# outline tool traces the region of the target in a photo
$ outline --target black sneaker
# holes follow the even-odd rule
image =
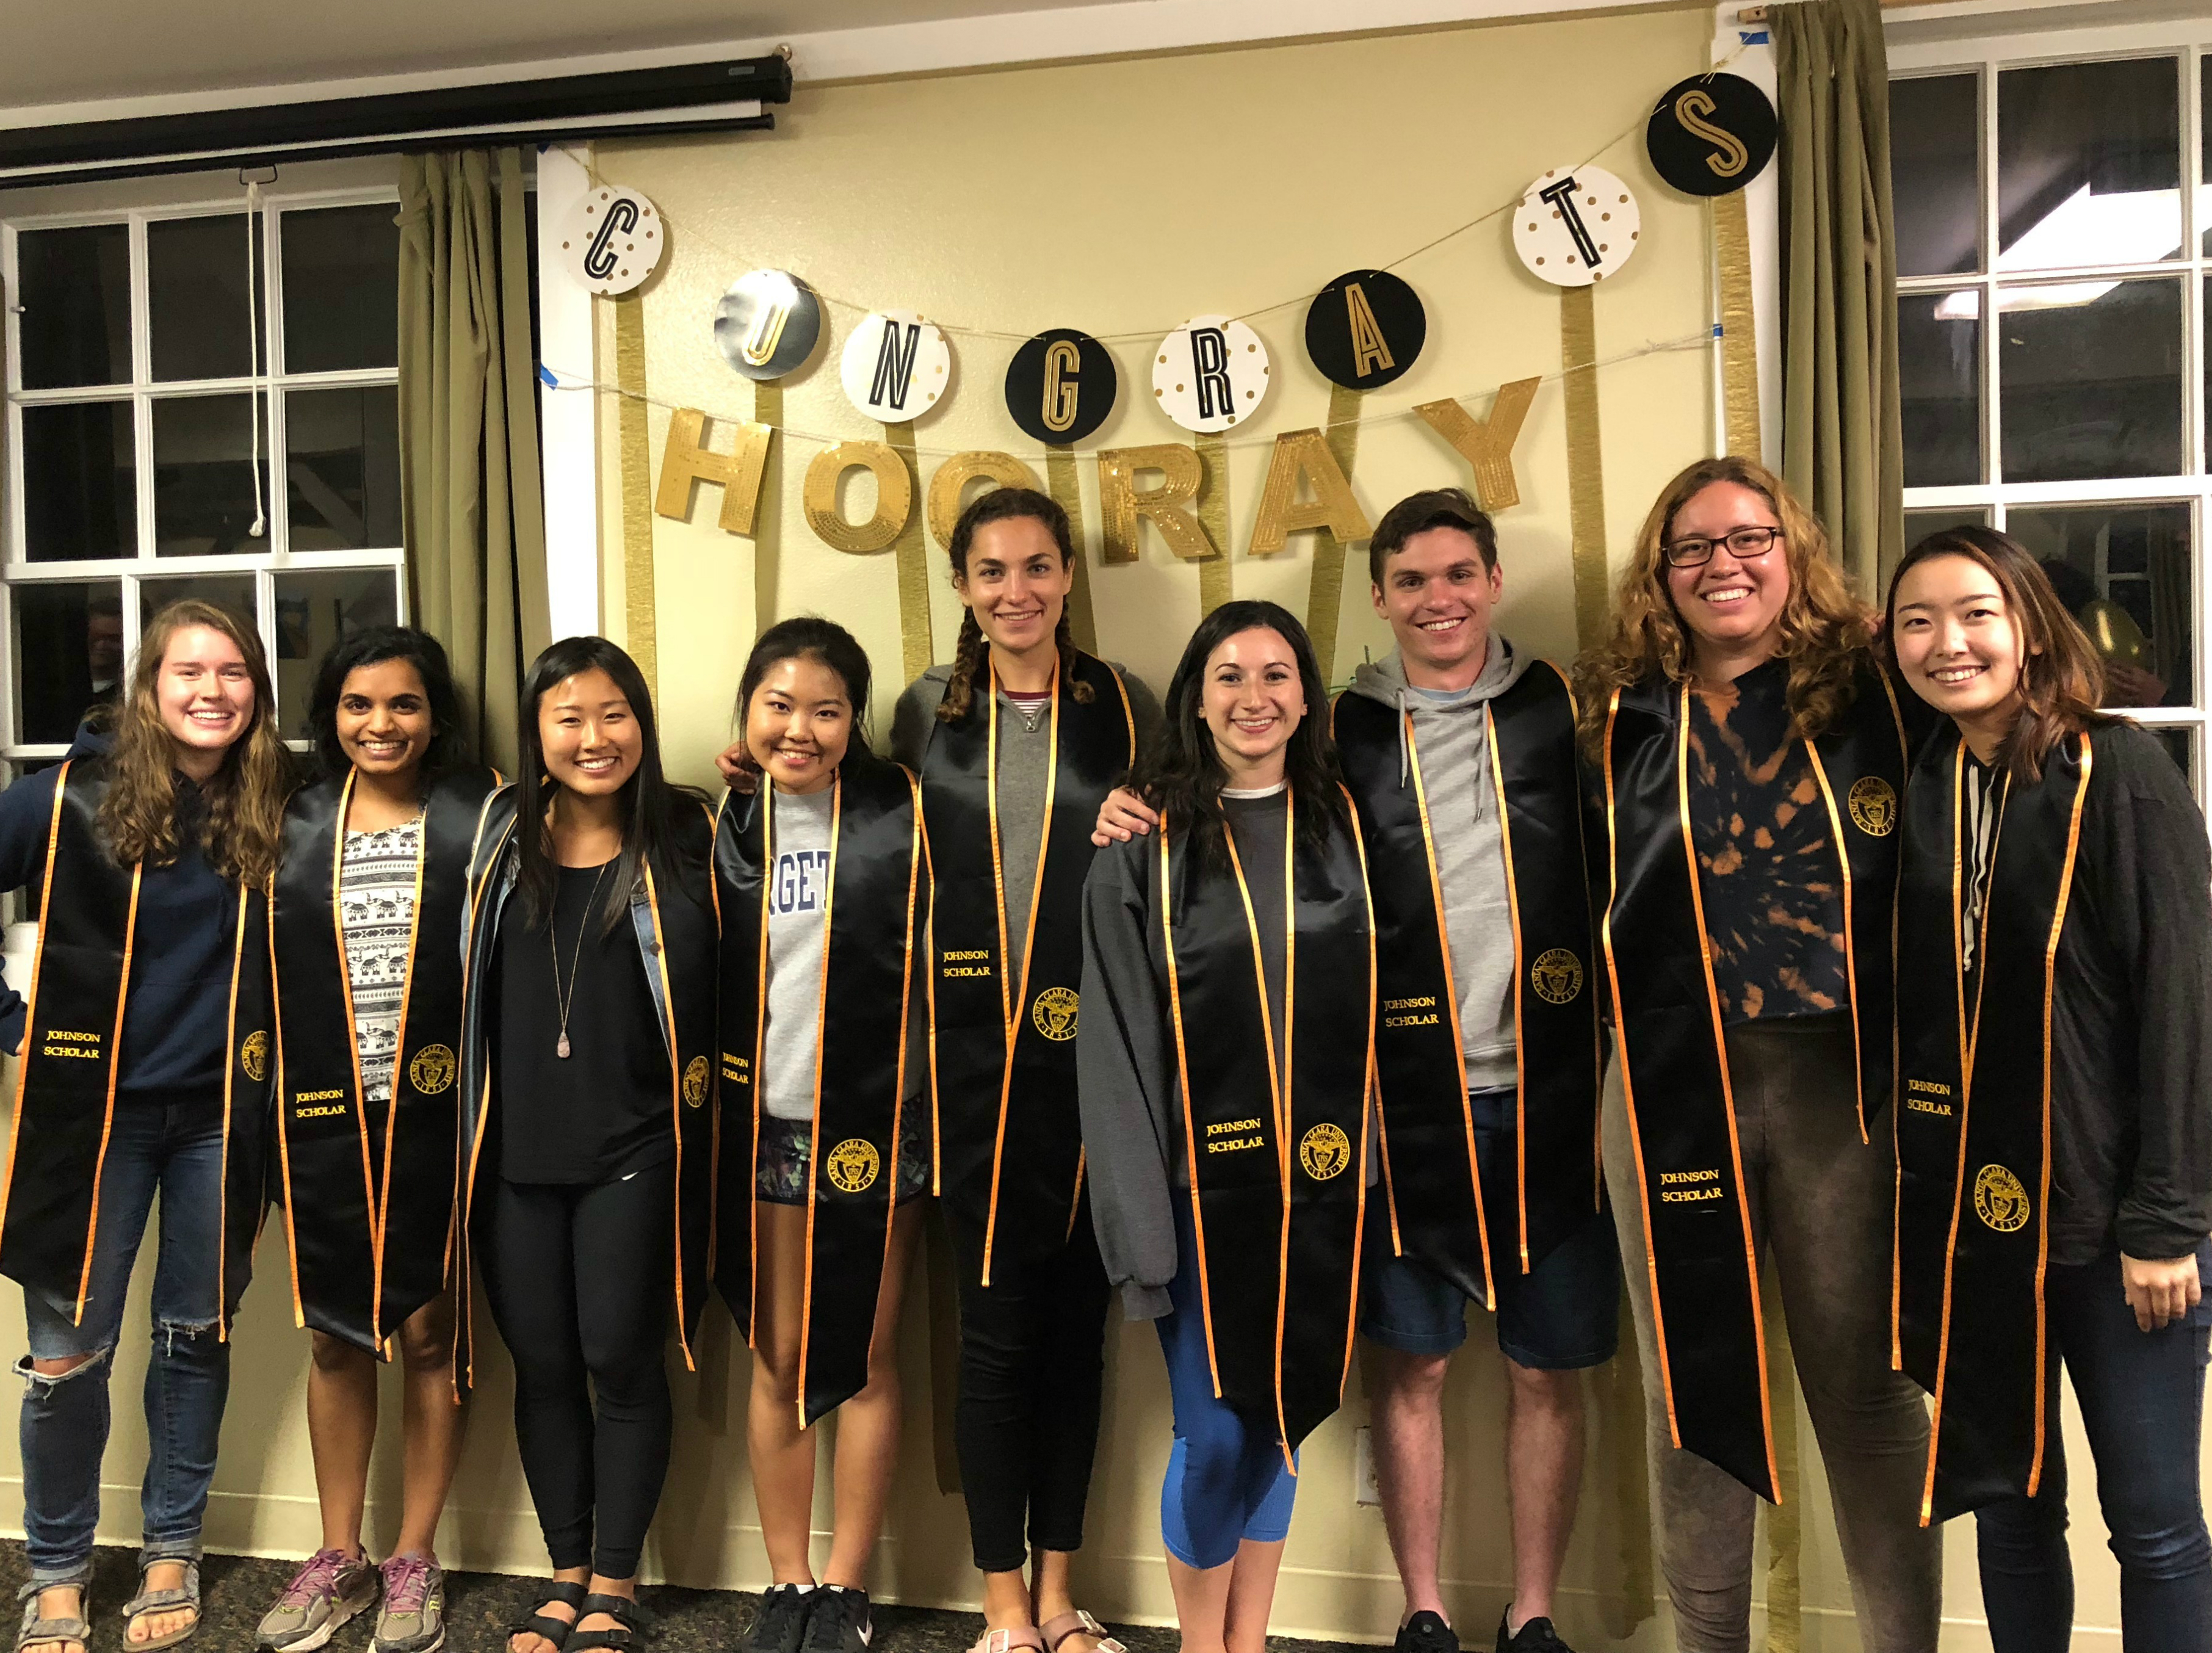
[[[741,1653],[799,1653],[806,1634],[811,1609],[818,1590],[793,1584],[775,1585],[763,1592],[754,1619],[741,1644]]]
[[[813,1592],[814,1602],[806,1626],[804,1653],[866,1653],[872,1632],[869,1598],[866,1589],[822,1584]]]
[[[1414,1613],[1398,1632],[1394,1644],[1394,1653],[1460,1653],[1461,1644],[1455,1632],[1439,1613],[1427,1609]]]
[[[1568,1644],[1559,1638],[1549,1617],[1535,1617],[1525,1621],[1517,1633],[1509,1633],[1510,1610],[1501,1617],[1496,1644],[1497,1653],[1573,1653]]]

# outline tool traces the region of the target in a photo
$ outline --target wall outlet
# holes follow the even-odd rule
[[[1360,1426],[1355,1431],[1355,1503],[1361,1505],[1379,1506],[1380,1496],[1375,1468],[1370,1426]]]

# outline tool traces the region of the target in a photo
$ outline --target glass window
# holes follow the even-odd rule
[[[257,513],[250,410],[258,404],[252,395],[242,393],[157,399],[153,404],[155,532],[157,556],[251,555],[268,550],[266,501],[262,503],[263,532],[252,532]],[[265,429],[261,441],[264,459],[268,447]]]
[[[21,410],[21,453],[26,556],[33,562],[135,556],[137,550],[137,474],[132,404],[125,401],[29,405]]]
[[[1969,74],[1900,79],[1890,86],[1893,216],[1899,277],[1968,273],[1980,268],[1981,214],[1978,207],[1980,123],[1978,75]]]
[[[392,204],[366,206],[291,211],[283,216],[281,249],[285,370],[289,374],[397,366],[397,301],[399,233]]]
[[[266,366],[265,343],[255,338],[248,274],[256,288],[262,283],[259,225],[249,241],[246,214],[159,220],[146,226],[152,374],[157,382],[242,377]]]
[[[2065,64],[2003,70],[1998,76],[1997,181],[2000,270],[2145,262],[2172,258],[2182,249],[2178,60],[2167,57]]]
[[[2182,470],[2182,294],[2179,281],[2162,279],[2116,283],[2092,282],[1999,289],[1999,375],[2003,480],[2039,482],[2173,474]]]
[[[2116,707],[2188,707],[2193,702],[2193,621],[2196,602],[2188,503],[2177,502],[2010,508],[2007,531],[2038,557],[2059,597],[2089,635],[2107,665],[2106,705]]]
[[[20,305],[21,382],[27,390],[127,384],[133,379],[130,341],[131,288],[128,225],[103,224],[82,228],[25,232],[18,237],[18,282],[15,302]]]
[[[140,580],[141,628],[150,623],[161,610],[179,600],[191,599],[209,602],[230,611],[249,628],[258,629],[256,576],[251,573],[160,576]]]
[[[1981,507],[1948,508],[1908,510],[1905,513],[1905,544],[1909,550],[1930,535],[1947,529],[1965,526],[1988,526],[1988,511]]]
[[[1957,293],[1900,296],[1899,318],[1905,482],[1907,487],[1971,483],[1983,479],[1979,303],[1978,289]]]
[[[275,668],[283,731],[288,738],[306,738],[315,672],[325,653],[343,639],[370,627],[395,624],[398,619],[397,570],[380,568],[281,573],[276,576]]]
[[[25,583],[11,587],[11,630],[15,743],[67,744],[88,710],[115,699],[123,678],[126,654],[119,580]]]
[[[294,391],[286,397],[287,475],[292,548],[296,551],[392,547],[402,544],[396,386],[359,388]]]

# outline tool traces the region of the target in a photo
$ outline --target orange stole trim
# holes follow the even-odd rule
[[[817,990],[817,1012],[814,1061],[813,1113],[810,1131],[806,1206],[805,1256],[802,1284],[800,1334],[795,1403],[799,1430],[805,1431],[805,1383],[811,1334],[816,1205],[821,1150],[819,1121],[822,1071],[822,1037],[826,1018],[827,985],[832,943],[836,866],[842,819],[842,775],[833,781],[830,849],[830,872],[822,921],[823,939]],[[765,953],[768,933],[766,896],[773,878],[763,878],[763,981],[766,981]],[[892,1197],[896,1200],[897,1115],[895,1104],[892,1159],[893,1181]],[[765,1081],[757,1067],[754,1087],[757,1098]],[[767,994],[759,994],[764,1023]],[[764,865],[773,867],[764,843]],[[755,1178],[755,1199],[757,1203],[757,1182]]]
[[[762,1091],[768,1000],[766,991],[757,993],[749,1092],[751,1097],[752,1137],[747,1177],[750,1255],[748,1312],[746,1331],[748,1346],[757,1349],[760,1288],[759,1249],[760,1224],[757,1170],[763,1115]],[[759,901],[756,980],[764,984],[768,981],[774,857],[774,798],[772,783],[764,775],[759,783],[770,788],[763,801],[763,878]],[[818,1110],[819,1037],[817,1029],[817,1106]],[[803,1414],[804,1366],[802,1361],[800,1388]],[[825,915],[824,968],[826,972],[827,935]]]
[[[15,1089],[13,1127],[9,1130],[4,1168],[0,1170],[0,1231],[4,1231],[6,1212],[11,1192],[28,1064],[19,1059],[17,1081]],[[63,763],[56,785],[40,887],[40,912],[50,911],[52,884],[65,790],[70,763]],[[27,1057],[28,1043],[35,1030],[36,1005],[48,927],[41,924],[33,961],[31,977],[26,996],[24,1053]]]
[[[218,1284],[218,1340],[228,1341],[227,1275],[228,1251],[228,1176],[236,1066],[237,1014],[241,981],[249,890],[242,883],[239,888],[237,920],[234,942],[234,963],[228,1004],[223,1088],[223,1131],[221,1180],[219,1183],[216,1267]],[[274,935],[272,921],[268,927],[272,1003],[274,997]],[[134,874],[133,909],[134,928],[137,889]]]
[[[709,1110],[708,1228],[706,1255],[707,1282],[710,1288],[715,1276],[719,1254],[720,1127],[720,1087],[722,1065],[718,1036],[710,1067],[709,1095],[706,1104]],[[701,805],[708,822],[707,883],[718,945],[721,928],[720,884],[714,864],[714,842],[719,835],[720,815],[728,799],[726,790],[721,805],[712,808]]]
[[[1519,1254],[1522,1275],[1529,1273],[1531,1268],[1528,1243],[1526,1094],[1526,1070],[1519,1030],[1522,1024],[1524,951],[1513,856],[1510,815],[1498,754],[1495,720],[1489,702],[1483,706],[1490,770],[1498,807],[1501,844],[1506,877],[1514,965],[1513,999],[1516,1023],[1516,1168]],[[1490,1267],[1486,1246],[1486,1272]]]
[[[374,1291],[372,1325],[388,1361],[392,1352],[381,1325],[381,1295],[393,1152],[402,1081],[409,1079],[410,1061],[404,1044],[412,1000],[413,973],[421,933],[423,886],[427,872],[428,826],[426,798],[417,842],[412,911],[385,1135],[383,1174],[376,1194],[374,1229]],[[356,1087],[365,1128],[365,1084],[361,1076],[356,1035],[354,1065]],[[339,811],[337,859],[342,866],[348,806],[343,799]],[[349,1028],[352,1030],[352,998],[349,991],[346,996]],[[353,781],[349,775],[347,786],[349,798]]]
[[[675,1267],[672,1286],[677,1336],[689,1371],[697,1369],[684,1322],[684,1255],[682,1225],[684,1146],[681,1130],[683,1064],[674,1017],[673,990],[668,974],[666,945],[658,945],[655,958],[662,988],[664,1030],[667,1042],[671,1075],[672,1129],[675,1150],[673,1233]],[[656,881],[650,866],[641,863],[648,907],[652,913],[657,944],[665,933],[660,916]]]
[[[1206,1265],[1202,1202],[1200,1199],[1194,1127],[1190,1098],[1185,1029],[1180,995],[1179,975],[1172,933],[1172,884],[1168,812],[1163,808],[1155,829],[1158,836],[1159,866],[1159,902],[1164,959],[1168,973],[1170,1019],[1176,1042],[1179,1089],[1182,1103],[1190,1201],[1209,1364],[1215,1399],[1222,1395],[1212,1324],[1210,1282]]]
[[[1362,872],[1361,893],[1366,909],[1369,997],[1363,1107],[1356,1215],[1351,1273],[1354,1286],[1347,1316],[1345,1357],[1340,1376],[1340,1405],[1344,1385],[1348,1383],[1355,1348],[1364,1243],[1368,1135],[1364,1124],[1370,1119],[1380,1122],[1380,1109],[1376,1103],[1376,1060],[1375,1038],[1379,992],[1376,933],[1371,892],[1367,883],[1364,838],[1355,803],[1347,787],[1340,785]]]
[[[1854,1047],[1854,1089],[1863,1144],[1870,1141],[1865,1128],[1864,1073],[1853,924],[1854,884],[1841,816],[1815,744],[1808,738],[1803,742],[1828,818],[1841,879],[1844,946]]]
[[[101,1136],[94,1172],[84,1258],[73,1323],[81,1325],[92,1271],[106,1152],[110,1140],[121,1063],[121,1036],[129,994],[137,917],[143,877],[143,862],[133,866],[124,941],[123,962],[116,1002]],[[228,1157],[228,1088],[229,1080],[227,1068],[225,1163]],[[234,1012],[236,963],[234,951],[233,1001]],[[240,921],[243,924],[243,900],[241,896]]]

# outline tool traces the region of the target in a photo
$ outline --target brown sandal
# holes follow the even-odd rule
[[[1085,1610],[1078,1609],[1054,1617],[1039,1627],[1048,1653],[1057,1653],[1061,1644],[1069,1637],[1077,1634],[1085,1634],[1097,1638],[1097,1653],[1128,1653],[1124,1646],[1108,1633],[1104,1626]]]

